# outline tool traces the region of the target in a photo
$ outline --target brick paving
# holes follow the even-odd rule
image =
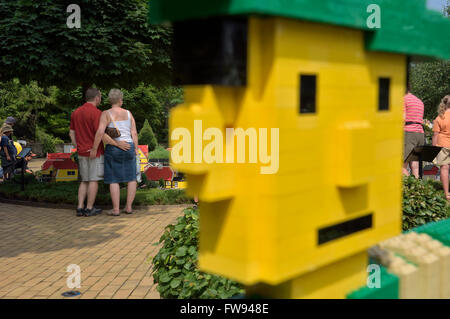
[[[38,208],[0,203],[0,298],[64,298],[61,294],[66,291],[77,290],[81,292],[81,296],[69,298],[101,298],[105,299],[116,298],[159,298],[151,273],[151,259],[157,252],[160,246],[154,246],[162,234],[166,225],[174,222],[187,205],[156,206],[143,210],[137,210],[135,214],[116,217],[102,215],[90,217],[76,217],[73,210]],[[66,282],[71,273],[67,272],[67,266],[75,264],[81,267],[81,289],[68,289]]]

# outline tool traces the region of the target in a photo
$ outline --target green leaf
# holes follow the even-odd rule
[[[163,273],[159,279],[162,283],[165,283],[171,281],[171,280],[170,276],[166,273],[164,273],[164,275]]]
[[[186,251],[187,251],[186,247],[179,247],[177,250],[175,255],[178,257],[182,257],[186,255]]]
[[[188,252],[191,256],[192,255],[196,254],[197,251],[197,247],[195,246],[190,246],[188,250]]]
[[[173,279],[170,283],[170,287],[172,288],[176,288],[180,285],[181,281],[182,280],[177,279]]]

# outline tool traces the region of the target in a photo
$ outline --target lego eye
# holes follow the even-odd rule
[[[317,75],[300,75],[300,114],[312,114],[316,113],[316,89]]]
[[[379,83],[378,104],[378,110],[381,111],[387,111],[389,110],[390,90],[390,78],[379,78]]]
[[[173,60],[174,64],[175,76],[174,83],[180,85],[213,85],[236,86],[245,86],[247,82],[247,26],[248,22],[246,17],[219,17],[190,21],[183,21],[174,23],[174,55]]]

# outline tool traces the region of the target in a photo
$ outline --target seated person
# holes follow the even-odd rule
[[[17,151],[10,137],[13,131],[12,127],[6,124],[3,128],[2,134],[0,142],[0,155],[5,179],[9,179],[13,173],[14,166],[15,162],[15,158],[17,154]]]

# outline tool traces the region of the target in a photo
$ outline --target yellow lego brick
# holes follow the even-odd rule
[[[372,167],[373,153],[372,155],[373,148],[369,147],[362,151],[360,147],[366,143],[364,141],[373,140],[373,129],[368,121],[357,121],[353,122],[345,122],[338,129],[336,133],[338,140],[338,149],[336,155],[336,185],[344,187],[352,187],[369,183],[373,177]]]
[[[367,253],[363,252],[343,259],[321,268],[316,269],[313,273],[297,277],[292,280],[283,283],[277,286],[262,284],[251,286],[247,288],[248,293],[257,292],[264,292],[264,298],[320,299],[345,298],[346,293],[358,288],[366,283],[367,273]]]

